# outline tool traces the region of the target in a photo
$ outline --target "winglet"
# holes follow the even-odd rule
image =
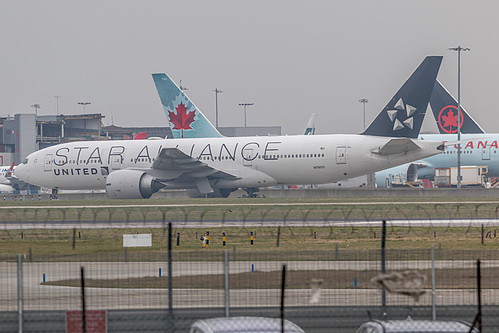
[[[198,138],[223,137],[218,131],[209,121],[204,115],[174,82],[164,73],[152,74],[162,104],[168,120],[174,138]]]
[[[458,122],[457,117],[458,113],[457,106],[458,104],[456,100],[441,83],[437,80],[434,86],[430,101],[430,105],[440,134],[450,134],[457,133],[457,124]],[[461,133],[469,134],[486,133],[475,120],[467,113],[465,109],[461,106]]]
[[[388,103],[366,130],[362,134],[367,135],[397,137],[402,137],[417,138],[419,134],[427,107],[440,66],[442,60],[442,56],[428,56],[423,61]]]

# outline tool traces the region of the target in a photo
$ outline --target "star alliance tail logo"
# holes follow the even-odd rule
[[[404,102],[401,97],[395,105],[393,109],[387,110],[388,117],[389,117],[393,124],[393,131],[401,130],[407,127],[412,131],[414,123],[414,119],[412,116],[417,110],[416,108],[408,104],[404,104]],[[405,118],[405,120],[400,121],[397,117],[399,111],[406,111],[402,119]]]
[[[457,133],[458,129],[458,108],[453,105],[448,105],[441,109],[438,117],[437,126],[441,129],[446,133],[452,134]],[[463,114],[464,113],[460,112],[461,118],[461,122],[460,126],[462,129],[463,123]]]

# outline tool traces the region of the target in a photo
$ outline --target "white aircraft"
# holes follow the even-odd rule
[[[314,184],[329,183],[362,175],[441,153],[444,148],[443,141],[417,140],[433,86],[442,60],[442,56],[432,56],[426,58],[367,129],[360,135],[339,134],[254,137],[223,137],[186,96],[182,90],[165,74],[152,74],[174,135],[177,139],[70,142],[53,146],[30,154],[16,169],[16,176],[30,183],[49,188],[70,190],[105,189],[111,198],[126,199],[148,198],[161,188],[186,189],[190,197],[208,196],[226,197],[238,188],[244,188],[251,196],[261,187],[283,184]],[[196,138],[202,131],[204,138]]]
[[[11,181],[12,177],[12,173],[14,168],[14,164],[10,165],[12,166],[0,166],[0,193],[9,193],[14,191],[15,190],[13,186]]]

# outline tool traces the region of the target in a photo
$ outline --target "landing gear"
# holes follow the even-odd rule
[[[242,198],[265,198],[265,195],[257,192],[259,192],[259,188],[253,187],[249,188],[243,188],[244,192],[245,190],[247,194],[243,195],[242,194]]]
[[[50,196],[50,200],[53,200],[58,199],[58,188],[53,188],[51,193]]]

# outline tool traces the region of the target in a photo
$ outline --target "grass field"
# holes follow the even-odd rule
[[[159,252],[167,250],[167,222],[173,222],[174,250],[178,252],[187,251],[222,251],[222,232],[226,233],[227,247],[257,251],[283,251],[337,249],[367,250],[380,248],[380,228],[356,227],[355,221],[379,221],[385,219],[458,219],[499,218],[499,201],[478,199],[460,203],[454,198],[432,198],[430,203],[427,198],[401,198],[378,198],[336,199],[327,198],[289,199],[186,199],[110,200],[76,202],[72,201],[37,201],[9,202],[0,202],[0,253],[8,255],[29,252],[37,255],[56,254],[74,254],[111,253],[123,251],[123,234],[140,233],[151,233],[153,241],[152,248],[128,250],[132,252]],[[445,249],[499,249],[495,228],[486,226],[485,232],[490,233],[482,246],[481,225],[471,221],[468,227],[453,227],[451,223],[446,227],[389,227],[387,235],[387,247],[395,249],[427,249],[433,246]],[[105,228],[101,229],[79,228],[78,222],[98,221],[105,226],[106,221],[129,221],[138,226],[132,229]],[[10,222],[38,221],[46,228],[40,229],[11,230],[7,228]],[[199,222],[208,221],[218,223],[219,227],[201,228],[177,228],[175,222]],[[50,223],[74,221],[77,229],[50,229]],[[302,221],[303,227],[284,226],[279,228],[273,225],[273,221]],[[165,222],[162,228],[140,228],[140,223],[149,221]],[[200,236],[204,235],[210,231],[210,249],[201,248]],[[248,221],[267,223],[268,227],[249,227]],[[331,221],[347,221],[343,226],[329,226]],[[223,227],[226,221],[236,222],[240,227]],[[320,221],[323,226],[307,226],[307,221]],[[249,233],[254,232],[254,247],[250,246]],[[176,247],[176,233],[180,233],[180,247]],[[279,229],[279,248],[277,247]]]
[[[293,253],[301,251],[346,250],[371,250],[380,249],[381,228],[321,227],[218,227],[208,228],[173,228],[173,253],[189,252],[196,251],[200,253],[216,253],[224,250],[222,232],[226,234],[226,250],[235,247],[239,250],[258,252]],[[166,252],[168,229],[56,229],[6,230],[0,231],[0,254],[11,255],[27,252],[37,255],[77,255],[101,253],[116,253],[123,252],[123,234],[152,233],[152,247],[128,249],[129,253],[142,253],[146,254]],[[499,249],[499,238],[494,237],[496,230],[488,228],[484,230],[492,236],[485,238],[482,246],[481,228],[405,228],[397,227],[387,229],[387,249],[428,249],[432,246],[448,250],[482,250]],[[209,248],[202,248],[201,236],[205,236],[207,231],[210,235]],[[254,234],[253,247],[250,243],[250,231]],[[179,247],[177,247],[177,232],[179,236]]]

